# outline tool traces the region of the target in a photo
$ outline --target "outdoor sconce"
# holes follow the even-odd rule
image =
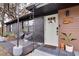
[[[69,16],[71,15],[70,14],[69,10],[66,10],[65,12],[65,16],[63,22],[65,24],[67,24],[72,23],[73,18]]]
[[[53,23],[57,21],[55,19],[57,18],[54,17],[49,17],[48,20],[49,23]]]

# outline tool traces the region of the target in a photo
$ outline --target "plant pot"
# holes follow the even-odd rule
[[[65,44],[62,42],[60,43],[60,47],[63,51],[65,47]]]
[[[20,56],[21,55],[23,51],[23,47],[21,46],[16,47],[18,46],[14,46],[13,49],[13,55],[16,56]]]
[[[64,38],[61,38],[60,45],[60,47],[63,51],[65,47]]]
[[[73,52],[73,46],[71,45],[66,45],[65,48],[66,46],[66,51],[69,52]]]

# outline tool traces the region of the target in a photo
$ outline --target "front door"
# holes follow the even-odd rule
[[[58,46],[58,14],[52,14],[54,15],[49,15],[44,17],[44,43],[50,45],[54,46]]]

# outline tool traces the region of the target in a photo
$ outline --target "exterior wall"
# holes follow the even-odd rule
[[[12,26],[8,25],[6,27],[6,31],[9,32],[10,32],[10,27]]]
[[[3,31],[3,35],[4,35],[6,31],[6,27],[4,25]],[[2,27],[0,27],[0,36],[2,36]]]
[[[59,17],[60,31],[60,38],[62,38],[61,33],[61,32],[68,33],[66,34],[71,33],[72,33],[74,39],[75,37],[77,40],[72,41],[73,47],[74,45],[74,50],[78,50],[79,52],[79,6],[75,6],[73,7],[72,7],[64,9],[58,11]],[[72,17],[72,23],[66,24],[63,23],[63,20],[65,16],[65,11],[68,10],[70,11],[70,13],[69,17]],[[59,38],[59,40],[60,40],[60,39]]]
[[[12,24],[12,32],[17,33],[17,23],[13,23],[15,24]]]
[[[17,23],[15,23],[13,24],[9,25],[6,26],[6,31],[8,32],[12,32],[16,33],[17,33]],[[22,22],[19,23],[19,29],[21,33],[22,30]],[[13,30],[12,31],[10,30],[12,29]],[[12,28],[11,27],[11,25],[12,25]]]
[[[34,40],[35,42],[39,42],[43,43],[44,41],[44,18],[42,17],[37,17],[39,18],[35,18],[34,21]]]
[[[14,23],[13,25],[12,23],[12,32],[18,33],[17,32],[17,27],[18,29],[17,24],[18,23]],[[23,23],[19,22],[19,30],[21,33],[22,29],[22,24]]]

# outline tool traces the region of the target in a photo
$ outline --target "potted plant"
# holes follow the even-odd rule
[[[62,33],[64,36],[65,43],[65,47],[66,51],[71,52],[73,52],[73,44],[72,46],[71,41],[75,40],[77,39],[72,38],[72,33],[66,34],[67,33]]]

